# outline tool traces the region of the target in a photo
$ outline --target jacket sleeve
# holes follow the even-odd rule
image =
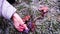
[[[14,7],[5,0],[4,0],[2,10],[2,16],[6,19],[10,19],[15,12],[16,10]]]

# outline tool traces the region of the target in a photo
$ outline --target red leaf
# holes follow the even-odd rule
[[[44,6],[38,9],[41,13],[41,16],[44,17],[44,16],[48,11],[48,7]]]
[[[28,15],[24,17],[23,20],[24,22],[29,20],[30,19],[30,15]]]
[[[44,6],[40,8],[38,9],[40,10],[44,10],[42,11],[47,12],[48,11],[48,7]]]

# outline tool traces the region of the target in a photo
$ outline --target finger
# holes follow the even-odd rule
[[[14,18],[16,18],[19,23],[24,24],[24,23],[20,16],[16,13],[14,14]]]
[[[13,23],[15,27],[18,27],[19,25],[18,21],[15,19],[14,18],[14,23]]]
[[[26,28],[24,29],[28,29],[28,28],[26,24],[22,25]]]

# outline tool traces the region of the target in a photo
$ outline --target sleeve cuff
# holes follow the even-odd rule
[[[10,4],[5,0],[3,4],[2,11],[2,16],[6,19],[10,19],[12,16],[16,11],[16,9]]]

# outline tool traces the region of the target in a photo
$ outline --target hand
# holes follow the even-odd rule
[[[23,31],[24,29],[28,29],[26,25],[25,23],[24,25],[24,23],[17,13],[15,13],[12,18],[14,22],[13,25],[14,23],[15,28],[19,31]]]

